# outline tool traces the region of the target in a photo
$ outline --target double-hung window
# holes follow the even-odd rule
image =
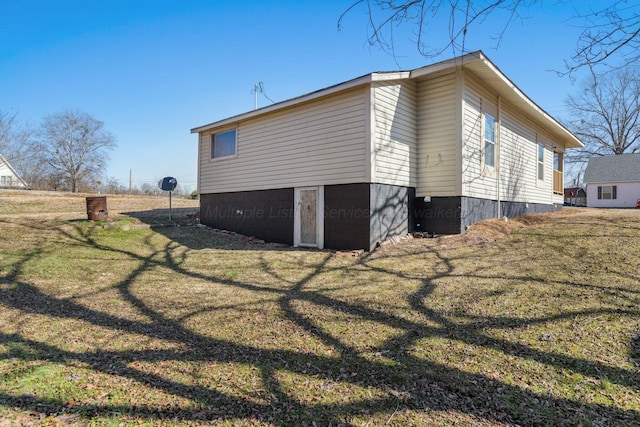
[[[601,200],[613,200],[617,199],[617,186],[613,185],[614,186],[598,186],[598,199]]]
[[[539,143],[537,146],[537,176],[538,180],[543,181],[544,179],[544,145]]]
[[[233,129],[214,134],[211,135],[211,158],[215,159],[234,156],[236,155],[236,129]]]
[[[484,165],[490,167],[495,167],[495,157],[496,133],[495,126],[496,122],[494,117],[492,115],[485,112],[484,115],[484,152],[483,150],[484,158]]]

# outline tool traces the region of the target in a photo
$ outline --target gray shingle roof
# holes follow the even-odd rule
[[[606,182],[623,182],[636,181],[640,182],[640,153],[636,154],[628,154],[605,156],[592,157],[589,161],[583,179],[585,183]]]

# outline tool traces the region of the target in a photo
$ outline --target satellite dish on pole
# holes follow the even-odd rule
[[[177,180],[172,177],[166,177],[158,182],[158,186],[161,190],[165,191],[169,191],[169,218],[172,222],[172,191],[176,188],[177,184]]]
[[[171,177],[166,177],[159,181],[158,185],[161,190],[166,191],[172,191],[176,188],[177,184],[177,180],[175,178]]]

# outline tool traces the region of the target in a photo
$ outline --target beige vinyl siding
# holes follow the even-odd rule
[[[458,126],[458,93],[456,89],[456,73],[450,73],[445,75],[419,82],[417,90],[418,96],[418,153],[417,172],[418,170],[416,196],[453,196],[458,195],[458,144],[459,139]]]
[[[516,119],[509,111],[508,105],[503,104],[501,113],[500,148],[500,176],[501,200],[521,202],[540,202],[536,185],[536,177],[537,167],[535,154],[537,153],[536,136],[535,132]]]
[[[462,180],[462,195],[467,196],[493,200],[497,199],[497,191],[496,170],[491,170],[484,165],[483,158],[484,144],[483,109],[491,112],[497,122],[500,118],[497,113],[498,99],[496,95],[486,90],[478,80],[474,79],[470,72],[466,70],[463,88],[463,109],[462,164],[463,175]],[[498,147],[496,143],[496,152]]]
[[[417,157],[416,136],[417,138],[416,97],[416,86],[414,82],[406,80],[401,83],[397,81],[374,83],[372,90],[373,104],[373,182],[402,186],[415,186],[417,181],[416,163]]]
[[[532,123],[509,103],[503,103],[502,110],[501,173],[500,171],[502,200],[547,204],[553,203],[553,149],[554,143],[544,134],[544,130]],[[538,142],[544,145],[544,180],[540,182],[537,175],[538,167],[537,157],[538,153]]]
[[[366,101],[369,91],[364,88],[359,88],[291,108],[240,122],[237,126],[237,156],[229,159],[211,160],[210,145],[211,134],[231,128],[227,127],[200,133],[200,193],[244,191],[279,188],[366,182],[365,147]]]
[[[462,195],[486,198],[494,198],[495,194],[495,187],[490,187],[484,182],[487,178],[482,175],[482,143],[483,139],[482,112],[482,98],[477,92],[470,88],[466,78],[463,93],[462,158]]]
[[[462,195],[466,196],[496,200],[498,185],[495,177],[499,176],[500,197],[501,201],[511,201],[549,204],[553,202],[553,143],[545,135],[543,129],[533,123],[516,108],[503,99],[499,101],[497,95],[486,90],[479,81],[467,73],[465,79],[464,101],[463,150],[463,178]],[[482,103],[489,103],[500,109],[497,118],[500,124],[499,167],[497,174],[487,174],[482,164]],[[545,147],[545,178],[541,186],[537,181],[537,144],[539,140]]]

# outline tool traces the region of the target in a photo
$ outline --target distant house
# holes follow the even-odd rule
[[[199,137],[198,183],[201,223],[286,244],[323,248],[371,250],[384,239],[414,231],[442,234],[460,233],[475,222],[498,216],[510,216],[561,209],[563,202],[563,156],[566,149],[581,147],[583,143],[524,94],[480,51],[409,71],[376,72],[308,94],[192,129]]]
[[[579,187],[571,187],[569,188],[564,188],[564,199],[565,205],[580,206],[586,206],[586,192],[583,188]]]
[[[28,189],[29,187],[27,183],[23,180],[4,157],[0,153],[0,188],[11,189]]]
[[[594,157],[589,160],[583,179],[586,184],[587,202],[587,207],[600,207],[621,208],[636,207],[636,203],[640,198],[640,153],[636,154],[628,154]]]

